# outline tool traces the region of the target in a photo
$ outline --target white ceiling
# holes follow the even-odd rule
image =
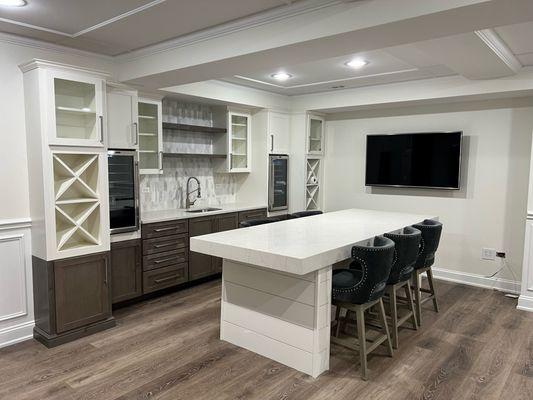
[[[42,40],[58,44],[109,55],[118,55],[245,17],[283,6],[299,1],[269,0],[256,0],[250,1],[234,0],[57,0],[29,0],[25,7],[0,7],[0,31]]]
[[[378,50],[294,65],[280,65],[279,68],[223,78],[224,81],[286,95],[297,95],[321,92],[337,89],[353,88],[373,85],[454,75],[461,75],[469,79],[492,79],[512,75],[524,66],[533,66],[533,22],[519,24],[456,35]],[[355,70],[347,67],[344,63],[353,58],[362,58],[369,62],[368,66]],[[277,81],[270,76],[279,70],[291,74],[292,78],[282,82]]]
[[[328,90],[350,88],[419,79],[453,75],[454,71],[443,65],[438,65],[415,47],[410,45],[349,55],[290,66],[285,64],[274,70],[264,70],[243,76],[235,76],[222,79],[225,81],[287,95],[294,95],[319,92]],[[354,58],[359,58],[369,61],[368,65],[360,69],[354,69],[347,67],[345,63]],[[277,71],[283,71],[292,75],[291,79],[280,82],[270,76]]]

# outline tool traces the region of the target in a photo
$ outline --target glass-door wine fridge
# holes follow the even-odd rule
[[[269,155],[269,198],[268,207],[269,211],[273,211],[288,210],[288,155]]]
[[[110,229],[112,234],[117,233],[135,231],[139,229],[139,207],[138,184],[138,163],[137,156],[135,151],[116,150],[108,150],[109,193]]]

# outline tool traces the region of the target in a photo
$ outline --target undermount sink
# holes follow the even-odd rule
[[[207,207],[207,208],[196,209],[192,210],[188,210],[185,212],[190,213],[205,213],[207,212],[218,211],[222,209],[220,208]]]

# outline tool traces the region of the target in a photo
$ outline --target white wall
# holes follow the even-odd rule
[[[31,337],[34,317],[31,266],[31,242],[27,160],[26,153],[26,136],[24,106],[23,77],[18,65],[34,58],[38,58],[106,70],[112,73],[112,65],[108,59],[71,50],[66,51],[58,47],[24,39],[15,39],[11,36],[0,33],[0,75],[1,79],[0,100],[1,117],[0,122],[0,131],[2,142],[0,149],[0,185],[2,192],[0,199],[0,347]]]
[[[353,207],[439,215],[444,225],[443,237],[438,254],[437,266],[444,269],[483,276],[491,274],[499,268],[498,261],[484,261],[480,259],[482,246],[507,252],[507,260],[515,275],[503,270],[501,277],[520,281],[522,265],[530,154],[533,125],[533,108],[485,109],[483,104],[470,103],[462,105],[442,105],[434,107],[431,114],[420,114],[416,108],[402,110],[398,113],[383,111],[382,116],[367,118],[327,121],[327,137],[326,179],[327,187],[325,203],[328,211]],[[465,134],[463,164],[463,182],[461,191],[449,191],[385,188],[367,188],[364,184],[365,158],[365,134],[370,133],[417,132],[424,131],[443,131],[462,130]],[[470,110],[457,112],[457,108]]]

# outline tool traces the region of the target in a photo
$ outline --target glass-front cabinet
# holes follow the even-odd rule
[[[161,174],[163,171],[163,157],[162,134],[162,102],[156,100],[140,99],[138,105],[139,135],[139,170],[140,174]]]
[[[228,172],[251,172],[251,142],[250,138],[251,126],[251,114],[231,111],[228,114],[228,138],[229,142],[228,161]]]
[[[69,73],[54,70],[48,72],[49,107],[51,107],[49,114],[49,144],[58,146],[104,147],[105,128],[104,119],[104,108],[105,80],[81,74]]]
[[[307,153],[315,155],[324,155],[324,119],[321,117],[315,115],[309,114],[308,118],[307,129]]]

